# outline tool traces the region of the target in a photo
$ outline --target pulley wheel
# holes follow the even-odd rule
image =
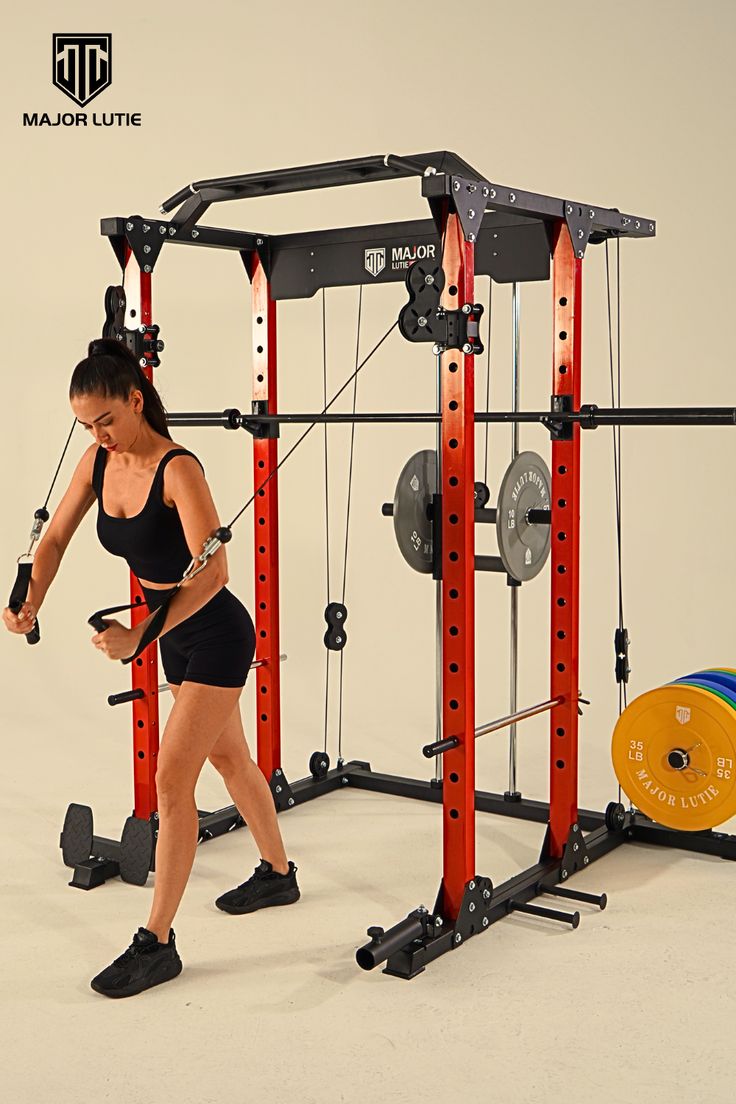
[[[430,574],[433,568],[433,526],[430,514],[433,496],[437,489],[437,461],[435,451],[427,449],[418,452],[409,458],[401,472],[396,485],[393,507],[393,522],[396,539],[403,558],[416,572]]]
[[[626,811],[623,804],[616,802],[609,802],[606,808],[604,820],[607,828],[611,831],[618,831],[622,829],[625,823]]]
[[[316,781],[325,777],[329,771],[330,763],[329,755],[321,751],[316,751],[310,756],[309,765],[309,769],[312,776]]]
[[[652,690],[635,699],[621,715],[612,737],[612,758],[615,771],[622,788],[635,806],[652,819],[666,826],[683,831],[701,831],[715,827],[736,814],[736,708],[711,689],[680,682]]]
[[[550,510],[551,478],[550,473],[543,459],[534,452],[526,451],[519,454],[506,471],[499,492],[496,527],[500,554],[508,575],[520,582],[526,582],[538,575],[547,560],[551,545],[550,524],[529,522],[530,510]]]

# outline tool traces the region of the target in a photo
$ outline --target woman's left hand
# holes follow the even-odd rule
[[[140,624],[132,629],[127,628],[116,620],[112,619],[107,622],[109,627],[103,632],[94,634],[91,639],[94,646],[112,660],[120,660],[132,656],[138,647],[143,631]]]

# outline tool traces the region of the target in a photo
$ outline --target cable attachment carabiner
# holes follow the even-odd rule
[[[45,507],[40,507],[34,513],[34,523],[31,529],[29,551],[26,555],[30,555],[34,542],[39,540],[42,532],[43,526],[49,519],[50,515],[48,511]]]
[[[203,550],[198,556],[193,558],[177,586],[179,586],[193,578],[205,568],[209,560],[222,546],[230,541],[232,537],[232,530],[227,526],[221,526],[203,542]]]

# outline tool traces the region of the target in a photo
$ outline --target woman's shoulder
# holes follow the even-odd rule
[[[172,442],[170,446],[162,456],[159,463],[164,463],[167,468],[174,467],[185,471],[187,467],[195,467],[204,471],[203,466],[200,460],[193,452],[182,445]]]
[[[98,457],[105,451],[95,443],[91,443],[84,451],[78,462],[75,474],[81,477],[83,481],[92,485],[94,473],[98,462]]]
[[[159,470],[163,474],[161,490],[165,505],[170,506],[174,505],[178,499],[190,497],[201,493],[205,493],[206,483],[203,466],[196,456],[188,450],[172,455],[180,446],[175,445],[163,458]]]

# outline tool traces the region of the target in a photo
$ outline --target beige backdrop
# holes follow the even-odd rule
[[[452,149],[496,182],[656,217],[657,239],[621,243],[623,400],[626,405],[734,405],[732,324],[733,262],[727,192],[735,168],[732,144],[734,9],[726,0],[606,5],[388,3],[184,3],[166,8],[134,1],[114,8],[44,1],[6,14],[2,109],[4,167],[2,298],[5,426],[2,436],[2,569],[8,591],[34,510],[41,503],[71,421],[66,391],[72,368],[102,324],[104,288],[120,274],[98,220],[110,215],[157,215],[160,201],[194,179],[391,152]],[[126,599],[127,572],[97,545],[91,513],[75,537],[41,613],[42,643],[31,651],[20,638],[0,634],[6,786],[12,823],[4,835],[10,862],[38,863],[63,886],[55,840],[68,800],[90,802],[102,833],[117,834],[131,804],[130,713],[106,706],[106,694],[128,688],[128,670],[105,660],[89,643],[88,612]],[[631,695],[704,666],[735,666],[731,488],[734,430],[633,428],[623,433],[625,609],[632,642]],[[358,428],[347,599],[350,642],[345,655],[344,758],[368,759],[377,770],[429,777],[420,749],[434,725],[434,584],[405,567],[381,510],[409,453],[434,444],[431,426]],[[153,316],[167,345],[156,380],[170,410],[248,408],[250,393],[250,289],[237,255],[168,247],[153,273]],[[325,550],[321,431],[315,431],[283,469],[281,488],[283,707],[283,763],[290,780],[305,776],[308,754],[323,742]],[[611,432],[602,429],[583,437],[581,688],[592,704],[581,723],[581,806],[598,807],[617,795],[608,749],[617,711],[612,642],[617,613]],[[274,233],[428,217],[417,179],[214,206],[205,223]],[[141,129],[23,128],[23,111],[63,112],[74,106],[50,84],[51,34],[64,29],[113,32],[113,84],[87,110],[142,112]],[[314,410],[322,404],[320,296],[278,308],[281,409]],[[435,397],[434,357],[394,335],[360,375],[359,410],[430,409]],[[508,703],[508,591],[498,577],[477,579],[477,720],[506,712]],[[201,456],[223,520],[231,517],[252,490],[249,437],[182,428],[175,438]],[[583,400],[610,404],[603,249],[591,247],[584,265]],[[523,407],[545,407],[551,379],[551,289],[540,283],[522,288]],[[548,691],[548,570],[521,593],[520,703],[542,700]],[[327,291],[330,393],[352,371],[358,291]],[[492,404],[510,404],[511,290],[495,287]],[[520,731],[519,780],[525,795],[547,796],[547,722],[539,717]],[[331,431],[332,576],[340,580],[349,430]],[[393,321],[405,298],[399,284],[365,288],[361,349],[367,352]],[[238,523],[229,553],[231,588],[252,608],[251,515]],[[478,786],[506,789],[506,737],[478,744]],[[510,453],[510,430],[491,432],[490,483],[495,494]],[[431,893],[424,882],[421,890],[397,886],[386,921]],[[201,805],[225,804],[220,780],[208,768],[199,784]],[[545,430],[522,428],[522,446],[550,455]],[[483,833],[477,867],[495,876],[492,835]],[[442,864],[435,828],[427,845],[433,886]],[[67,479],[84,442],[80,428],[61,476]],[[253,685],[242,698],[246,729],[252,731]],[[477,406],[484,404],[486,360],[478,364]],[[65,910],[88,904],[59,888]],[[337,755],[334,701],[328,751]],[[479,533],[479,551],[495,552],[489,534]],[[297,435],[284,429],[282,451]]]

